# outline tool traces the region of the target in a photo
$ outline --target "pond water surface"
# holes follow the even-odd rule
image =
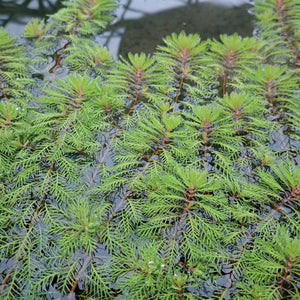
[[[173,32],[178,33],[183,30],[187,33],[199,33],[202,39],[213,38],[218,38],[220,34],[232,34],[237,31],[241,36],[252,36],[253,30],[253,17],[249,12],[251,5],[250,1],[246,0],[212,0],[208,1],[174,0],[159,0],[155,1],[151,0],[122,0],[118,11],[117,12],[117,17],[110,31],[104,34],[106,40],[103,42],[111,49],[119,49],[113,54],[120,54],[126,57],[128,52],[139,53],[139,52],[152,53],[155,49],[157,45],[162,44],[162,39]]]
[[[173,32],[178,33],[183,30],[188,33],[199,33],[202,39],[213,38],[218,38],[220,34],[230,34],[237,32],[243,36],[252,36],[253,28],[253,17],[249,12],[252,0],[142,0],[119,0],[120,5],[115,12],[115,19],[109,30],[97,38],[100,44],[107,46],[113,53],[115,59],[120,55],[126,57],[128,52],[138,53],[141,52],[152,53],[155,49],[157,45],[162,44],[162,39],[167,35]],[[13,35],[17,36],[21,35],[26,24],[33,18],[37,17],[41,18],[58,10],[61,6],[61,0],[0,0],[0,25],[8,29]]]

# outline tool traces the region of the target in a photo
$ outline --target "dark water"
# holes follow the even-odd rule
[[[101,44],[106,45],[113,53],[116,58],[120,54],[126,58],[128,52],[138,53],[143,52],[149,53],[153,52],[156,46],[163,43],[161,39],[173,32],[179,32],[183,30],[188,33],[199,33],[202,39],[213,38],[218,38],[220,34],[230,34],[237,32],[243,36],[251,36],[253,31],[253,16],[249,14],[250,4],[243,4],[248,0],[209,0],[206,2],[194,0],[119,0],[120,5],[116,12],[116,18],[114,23],[109,30],[97,39]],[[0,0],[0,26],[4,26],[15,36],[21,35],[26,24],[33,18],[37,17],[41,18],[56,12],[61,6],[61,0]]]
[[[152,53],[155,49],[157,45],[162,44],[162,39],[173,32],[178,33],[183,30],[187,33],[198,33],[203,40],[210,38],[214,38],[218,39],[220,34],[232,34],[236,32],[243,36],[252,36],[253,30],[253,16],[248,12],[252,5],[246,4],[240,6],[226,7],[217,5],[207,2],[203,3],[188,3],[183,6],[154,13],[146,14],[141,18],[136,19],[120,20],[114,25],[112,30],[117,30],[123,28],[124,32],[121,39],[118,53],[125,57],[129,51],[134,53],[139,52]]]
[[[50,14],[55,13],[58,9],[62,7],[61,0],[0,0],[0,25],[8,29],[12,34],[16,36],[21,35],[26,24],[34,18],[42,18]]]

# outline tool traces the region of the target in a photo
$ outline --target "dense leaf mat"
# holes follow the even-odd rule
[[[275,0],[257,1],[253,9],[257,19],[256,37],[221,36],[219,40],[201,41],[199,35],[170,34],[152,57],[142,54],[130,54],[116,62],[107,50],[96,43],[95,38],[109,24],[116,2],[109,0],[75,0],[64,2],[65,7],[45,21],[32,20],[24,31],[25,47],[0,28],[0,259],[0,299],[283,299],[300,299],[299,287],[300,271],[299,209],[300,189],[299,146],[300,112],[299,108],[300,32],[300,4],[298,0]]]

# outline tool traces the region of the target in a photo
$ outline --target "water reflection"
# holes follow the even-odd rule
[[[252,36],[253,28],[253,17],[249,12],[250,5],[251,1],[247,0],[172,0],[166,1],[162,0],[158,1],[144,0],[121,0],[120,10],[117,13],[117,21],[112,27],[110,31],[103,35],[102,40],[109,49],[113,51],[115,58],[119,54],[126,57],[128,52],[138,53],[141,52],[152,53],[157,45],[162,44],[162,38],[173,32],[179,32],[183,30],[188,33],[199,33],[202,39],[213,38],[218,38],[220,34],[230,34],[237,32],[242,36]]]
[[[57,11],[62,5],[61,4],[62,0],[12,0],[10,1],[0,0],[0,26],[2,26],[9,30],[13,35],[17,36],[22,34],[25,26],[30,21],[34,18],[42,18]]]
[[[115,58],[120,54],[126,57],[128,52],[144,52],[149,53],[153,52],[156,46],[162,43],[162,38],[168,35],[173,31],[178,33],[183,30],[188,33],[199,33],[202,39],[211,38],[216,38],[223,33],[231,34],[237,32],[243,36],[251,36],[253,29],[252,15],[248,13],[250,6],[251,0],[142,0],[117,0],[120,4],[115,13],[116,18],[109,31],[96,38],[100,44],[105,45],[112,51]],[[32,18],[37,17],[41,18],[58,10],[61,5],[62,0],[0,0],[0,26],[5,26],[15,36],[22,34],[25,26]]]

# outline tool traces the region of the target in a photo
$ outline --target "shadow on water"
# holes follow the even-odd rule
[[[175,8],[170,8],[154,13],[146,13],[142,4],[146,0],[120,0],[120,9],[117,16],[119,18],[132,8],[131,5],[139,4],[142,8],[139,12],[143,17],[136,19],[122,19],[110,27],[110,31],[106,37],[102,36],[101,44],[107,45],[109,49],[113,52],[116,58],[119,54],[126,58],[128,52],[138,53],[142,52],[149,53],[153,53],[157,45],[162,44],[162,39],[166,36],[173,32],[178,33],[183,30],[187,33],[199,33],[203,41],[208,38],[214,38],[218,39],[220,34],[231,34],[236,32],[242,36],[252,36],[253,28],[253,17],[248,11],[252,6],[249,4],[234,6],[233,5],[221,6],[212,3],[232,3],[228,0],[208,0],[208,2],[202,2],[187,0],[176,2],[175,0],[171,1],[164,7],[172,7],[172,3],[177,3],[186,4]],[[0,26],[6,27],[14,36],[22,34],[25,25],[33,18],[42,18],[47,15],[55,13],[62,5],[62,0],[0,0]],[[150,3],[152,7],[156,9],[160,1],[156,0]],[[110,45],[110,38],[117,38],[118,42],[114,44]],[[247,1],[245,0],[238,0],[239,4]],[[122,7],[121,3],[125,3],[128,2]]]
[[[6,27],[8,24],[12,24],[12,28],[16,28],[16,26],[20,26],[24,27],[31,18],[42,18],[50,14],[55,13],[58,9],[62,7],[62,0],[22,0],[20,1],[16,0],[12,0],[6,1],[0,0],[0,26]],[[13,34],[16,32],[10,32]]]
[[[152,14],[148,14],[139,19],[129,20],[122,20],[114,24],[111,29],[114,33],[122,27],[125,31],[122,36],[119,49],[119,54],[126,58],[128,52],[137,53],[143,52],[148,53],[154,52],[156,46],[162,44],[162,39],[166,36],[173,32],[178,33],[183,30],[187,33],[198,33],[203,41],[208,38],[214,38],[218,39],[220,34],[232,34],[236,32],[242,36],[252,36],[253,30],[253,16],[248,12],[252,6],[248,4],[232,7],[228,7],[220,6],[208,3],[196,3],[192,4],[187,4],[181,7],[167,10]]]

